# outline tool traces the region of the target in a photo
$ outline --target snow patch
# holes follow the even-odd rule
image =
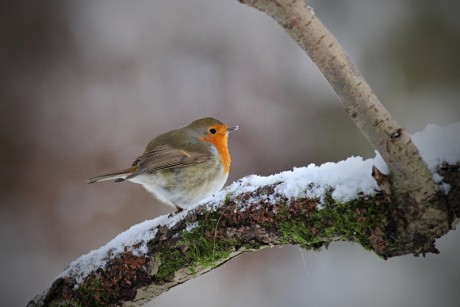
[[[451,164],[455,164],[460,161],[460,122],[456,122],[443,127],[438,126],[430,123],[423,131],[412,134],[412,139],[419,151],[424,161],[432,172],[435,173],[437,166],[444,162]]]
[[[147,242],[155,237],[157,231],[157,227],[161,225],[171,227],[177,224],[185,214],[185,210],[172,216],[170,219],[168,215],[160,216],[154,219],[145,221],[131,227],[118,235],[107,244],[82,256],[70,264],[58,277],[73,276],[76,280],[78,286],[86,277],[90,273],[96,269],[105,265],[108,260],[112,259],[117,255],[125,251],[125,247],[135,255],[141,255],[147,253]],[[140,245],[134,248],[133,245]]]
[[[286,171],[266,177],[262,176],[252,175],[239,180],[217,194],[212,201],[215,205],[223,202],[228,194],[241,194],[253,192],[259,188],[268,185],[276,185],[275,192],[284,198],[299,198],[303,197],[316,198],[321,202],[326,192],[332,191],[332,197],[339,201],[345,201],[356,198],[356,194],[374,194],[378,187],[371,175],[372,166],[376,164],[376,158],[364,160],[362,157],[351,157],[343,161],[336,163],[329,162],[318,166],[312,163],[306,167],[295,168],[290,171]],[[272,198],[271,201],[276,204],[277,199]]]

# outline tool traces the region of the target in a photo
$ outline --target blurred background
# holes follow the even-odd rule
[[[312,163],[342,160],[351,155],[374,157],[374,151],[348,117],[334,93],[312,62],[277,24],[267,16],[234,0],[155,1],[59,0],[53,1],[2,1],[0,5],[0,207],[0,298],[2,306],[24,306],[29,300],[49,286],[66,265],[81,255],[99,247],[130,226],[169,212],[138,185],[106,183],[87,185],[85,179],[105,171],[126,167],[141,153],[148,141],[160,133],[174,129],[200,117],[211,116],[241,128],[230,136],[232,167],[228,183],[248,174],[267,175]],[[242,255],[214,271],[175,288],[150,302],[147,306],[359,306],[458,306],[460,277],[460,232],[452,231],[437,242],[441,254],[418,258],[406,256],[385,261],[353,244],[337,242],[321,252],[302,251],[297,247],[276,248]],[[429,123],[443,125],[460,120],[460,3],[455,0],[426,1],[412,0],[310,0],[316,13],[337,37],[395,119],[411,132],[420,131]]]

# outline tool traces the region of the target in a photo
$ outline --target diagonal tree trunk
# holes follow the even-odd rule
[[[307,6],[303,0],[241,0],[239,1],[253,7],[270,16],[282,26],[285,30],[310,57],[331,85],[345,107],[347,112],[357,126],[367,139],[382,156],[390,170],[389,185],[392,191],[392,196],[400,204],[399,208],[404,211],[419,212],[417,216],[406,216],[407,225],[404,225],[400,235],[407,234],[408,245],[414,236],[423,236],[423,224],[431,221],[435,226],[429,232],[440,234],[445,233],[449,228],[448,218],[445,214],[445,204],[439,202],[436,196],[439,190],[432,177],[431,173],[421,158],[408,132],[393,120],[391,116],[378,99],[370,87],[353,64],[340,44],[315,15],[312,9]]]

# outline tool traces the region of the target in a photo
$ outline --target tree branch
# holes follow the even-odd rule
[[[360,191],[355,198],[343,202],[334,194],[339,188],[306,181],[303,189],[294,194],[287,192],[292,184],[292,178],[305,169],[299,169],[272,179],[267,185],[257,186],[252,183],[267,181],[265,177],[247,177],[237,181],[208,203],[174,216],[163,216],[136,226],[120,235],[107,245],[73,262],[55,281],[49,289],[30,302],[28,306],[75,306],[138,305],[148,301],[175,286],[215,268],[239,254],[264,248],[292,244],[299,245],[304,248],[317,250],[335,241],[355,242],[384,258],[411,253],[417,255],[421,252],[437,252],[434,246],[435,237],[430,238],[432,246],[427,250],[425,240],[421,246],[416,243],[409,245],[405,244],[405,238],[398,237],[396,230],[403,219],[388,195],[382,192],[364,194]],[[442,164],[438,169],[450,186],[450,192],[442,197],[454,212],[459,213],[460,175],[460,163],[455,165]],[[337,166],[329,172],[335,173],[339,170]],[[313,191],[324,191],[321,197]],[[369,173],[372,163],[366,163]],[[278,181],[285,176],[286,181]]]
[[[307,6],[303,0],[240,0],[240,1],[265,13],[274,19],[308,55],[317,66],[333,88],[341,100],[348,114],[367,139],[382,156],[390,170],[388,184],[399,207],[403,212],[419,212],[416,216],[407,213],[405,225],[398,230],[407,236],[407,245],[411,242],[415,236],[424,236],[429,237],[435,234],[439,236],[447,232],[450,226],[449,220],[446,215],[445,204],[438,201],[439,189],[433,179],[430,171],[422,159],[408,132],[394,121],[347,55],[344,49],[315,15],[312,9]],[[427,234],[422,232],[427,230],[423,225],[429,222],[434,224]]]

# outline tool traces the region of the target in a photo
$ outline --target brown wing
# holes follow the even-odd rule
[[[158,145],[153,150],[144,152],[144,154],[136,159],[132,164],[132,166],[136,166],[137,170],[125,179],[129,179],[141,174],[159,170],[179,168],[208,161],[212,157],[208,152],[202,153],[191,151],[187,151],[174,148],[168,145]]]

